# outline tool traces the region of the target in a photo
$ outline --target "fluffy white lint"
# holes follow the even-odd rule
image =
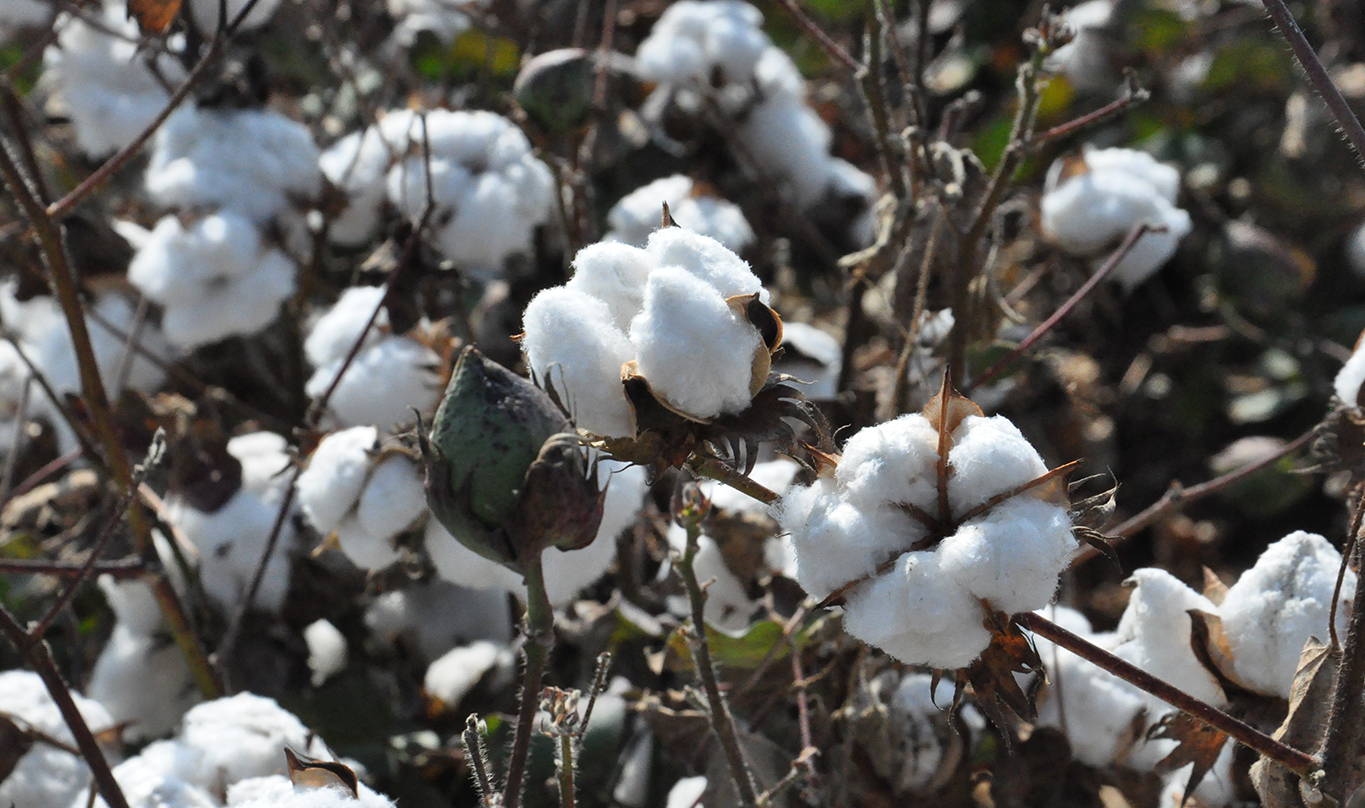
[[[1102,262],[1136,225],[1144,223],[1165,228],[1165,232],[1148,232],[1135,245],[1111,273],[1128,291],[1142,283],[1170,259],[1180,240],[1192,230],[1189,214],[1174,205],[1179,187],[1179,172],[1142,152],[1125,149],[1088,149],[1082,157],[1084,170],[1063,179],[1067,163],[1059,159],[1049,172],[1041,205],[1041,226],[1046,237],[1068,252]]]
[[[226,4],[218,0],[186,0],[186,5],[200,32],[209,38],[218,30],[220,19],[220,10],[225,6],[225,22],[230,25],[246,6],[248,0],[227,0]],[[258,0],[240,24],[237,30],[249,30],[261,27],[268,22],[281,4],[281,0]]]
[[[739,207],[715,196],[695,193],[693,180],[684,175],[674,175],[654,181],[631,192],[618,201],[607,214],[610,228],[606,240],[619,241],[642,248],[651,233],[660,228],[662,205],[667,202],[672,217],[680,227],[709,236],[730,250],[740,253],[754,241],[754,233]]]
[[[317,686],[345,668],[347,661],[347,643],[345,637],[332,623],[324,619],[319,619],[304,629],[304,638],[309,651],[308,664],[311,671],[313,684]]]
[[[373,427],[354,427],[330,434],[321,441],[310,458],[308,466],[300,475],[296,485],[297,498],[305,516],[323,535],[334,531],[353,507],[363,490],[374,461],[372,454],[378,442],[378,430]]]
[[[1219,609],[1210,601],[1164,570],[1144,568],[1135,571],[1129,580],[1135,587],[1117,629],[1114,653],[1195,697],[1218,706],[1226,704],[1226,697],[1216,678],[1195,657],[1191,647],[1192,623],[1188,611],[1194,609],[1216,615]],[[1154,696],[1145,696],[1153,715],[1167,712],[1170,708]]]
[[[183,779],[215,794],[224,794],[228,787],[244,779],[286,773],[284,750],[285,746],[313,758],[332,759],[323,742],[291,713],[283,709],[274,700],[249,693],[244,693],[199,704],[186,714],[176,741],[181,751],[176,760],[176,772]]]
[[[63,806],[72,801],[90,779],[89,769],[80,757],[39,740],[17,760],[13,769],[0,785],[0,802],[7,806]],[[0,712],[68,746],[74,745],[74,740],[59,710],[38,675],[32,672],[15,670],[0,673]],[[75,705],[93,732],[109,729],[114,722],[103,706],[74,692]]]
[[[994,609],[1013,614],[1047,605],[1076,547],[1066,506],[1027,492],[992,501],[1047,472],[1043,460],[1016,428],[1004,417],[968,416],[955,428],[948,456],[947,507],[950,519],[931,536],[926,520],[939,520],[937,429],[923,415],[911,414],[858,432],[849,440],[833,476],[819,479],[809,487],[795,486],[774,509],[796,552],[796,579],[811,596],[822,599],[846,587],[844,629],[907,663],[954,669],[969,664],[990,642],[983,625],[982,600]]]
[[[820,329],[808,324],[799,322],[784,322],[783,335],[783,344],[786,350],[782,359],[774,363],[774,370],[794,377],[805,384],[797,384],[807,399],[819,401],[831,400],[836,397],[838,382],[842,367],[842,346],[837,338]]]
[[[381,642],[391,643],[401,640],[426,660],[436,659],[455,646],[482,639],[505,644],[512,638],[512,625],[509,603],[504,590],[495,589],[486,591],[462,588],[439,578],[427,584],[419,584],[380,595],[366,612],[365,624]]]
[[[231,209],[204,217],[187,227],[177,216],[166,216],[158,223],[130,263],[128,276],[131,283],[163,308],[162,326],[169,340],[180,347],[192,348],[234,336],[248,336],[260,332],[277,317],[281,305],[295,290],[295,266],[280,250],[264,243],[256,224]]]
[[[374,791],[362,782],[358,786],[358,797],[354,797],[341,787],[294,785],[285,775],[272,775],[268,777],[253,778],[240,781],[228,789],[226,805],[230,808],[394,808],[395,803],[387,797]]]
[[[600,243],[581,250],[574,260],[575,274],[565,286],[542,291],[531,301],[524,316],[522,345],[533,373],[568,404],[578,426],[592,433],[613,437],[634,437],[635,423],[621,385],[621,364],[634,358],[655,393],[676,409],[700,419],[743,410],[749,402],[755,352],[762,349],[758,330],[726,303],[727,298],[758,293],[765,302],[769,295],[744,261],[712,238],[678,228],[666,228],[652,233],[644,249],[617,243]]]
[[[383,298],[385,290],[383,286],[357,286],[346,289],[331,307],[313,323],[304,344],[304,351],[309,363],[315,367],[322,367],[345,357]],[[382,338],[382,329],[388,325],[387,309],[380,309],[374,325],[366,334],[365,348],[371,346]]]
[[[440,358],[434,351],[411,336],[386,335],[358,354],[342,376],[330,398],[324,424],[331,426],[377,425],[385,429],[413,421],[413,409],[424,412],[434,409],[440,398]],[[305,384],[305,392],[316,400],[332,385],[344,363],[344,357],[317,369]]]
[[[452,649],[431,664],[425,673],[423,687],[427,694],[435,698],[452,709],[458,706],[466,694],[472,689],[494,668],[501,668],[511,672],[515,658],[506,646],[481,639],[469,645]]]
[[[1360,390],[1365,381],[1365,351],[1362,347],[1365,341],[1358,341],[1354,351],[1333,380],[1333,388],[1336,396],[1345,406],[1352,407],[1360,406]]]

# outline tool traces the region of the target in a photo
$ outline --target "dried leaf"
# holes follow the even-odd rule
[[[181,0],[128,0],[128,16],[136,20],[141,31],[145,34],[163,35],[168,29],[179,11],[181,4]]]
[[[344,788],[353,798],[358,799],[358,780],[353,770],[340,762],[313,760],[301,757],[286,747],[285,754],[289,778],[294,785],[312,788]]]
[[[980,407],[963,395],[952,389],[945,374],[941,391],[922,409],[922,414],[939,431],[941,438],[940,451],[944,451],[951,446],[951,435],[965,418],[973,415],[980,416],[985,415]],[[942,445],[946,434],[947,446]]]
[[[1216,573],[1207,567],[1202,567],[1204,580],[1203,591],[1204,596],[1216,605],[1221,606],[1228,592],[1228,587]]]
[[[1318,754],[1322,744],[1342,655],[1341,651],[1310,639],[1303,650],[1291,690],[1287,717],[1271,737],[1293,748],[1312,754]],[[1296,774],[1262,757],[1250,768],[1252,783],[1266,808],[1301,808],[1300,779]]]
[[[21,758],[27,753],[34,743],[34,739],[28,731],[18,725],[8,716],[0,713],[0,781],[5,780],[10,774]]]
[[[1217,759],[1227,738],[1225,734],[1183,712],[1173,712],[1162,718],[1148,733],[1148,740],[1169,739],[1177,741],[1178,746],[1155,766],[1156,774],[1165,775],[1188,764],[1194,764],[1185,787],[1181,805],[1188,800]]]
[[[1225,691],[1240,689],[1247,690],[1251,689],[1239,680],[1235,671],[1231,646],[1223,628],[1220,616],[1192,608],[1188,613],[1191,619],[1191,646],[1196,658],[1218,681]]]
[[[1073,524],[1100,530],[1111,521],[1116,509],[1116,501],[1115,497],[1118,487],[1116,482],[1112,487],[1098,494],[1070,503]],[[1068,484],[1069,491],[1073,491],[1084,486],[1091,481],[1107,475],[1092,475]]]
[[[1005,709],[1024,720],[1032,720],[1036,715],[1036,705],[1020,686],[1013,673],[1034,673],[1042,668],[1041,658],[1028,636],[1004,613],[989,610],[982,602],[987,611],[983,624],[991,634],[991,641],[987,648],[966,670],[964,679],[971,685],[978,705],[996,725],[1008,742],[1010,735]]]
[[[1081,526],[1075,526],[1072,533],[1082,542],[1100,552],[1113,563],[1121,573],[1123,570],[1121,561],[1109,538],[1093,528]]]

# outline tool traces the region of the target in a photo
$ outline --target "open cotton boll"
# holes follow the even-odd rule
[[[1109,61],[1110,46],[1103,33],[1113,17],[1113,0],[1089,0],[1066,10],[1062,16],[1075,34],[1074,39],[1048,56],[1044,64],[1047,71],[1063,73],[1071,84],[1079,89],[1098,90],[1112,88],[1115,73]]]
[[[211,513],[205,513],[178,499],[167,502],[167,517],[197,549],[200,560],[200,579],[206,591],[215,602],[227,609],[235,608],[248,587],[279,512],[279,501],[244,489],[238,491],[224,506]],[[288,590],[289,574],[288,550],[294,542],[294,529],[287,518],[282,526],[275,550],[254,601],[255,606],[273,612],[279,609]]]
[[[323,423],[341,427],[370,424],[375,424],[386,428],[413,421],[413,408],[425,413],[436,406],[441,395],[440,357],[430,348],[409,336],[388,335],[359,353],[346,369],[328,402],[328,413]],[[332,385],[344,362],[344,357],[314,371],[305,387],[305,392],[316,400]]]
[[[332,759],[324,743],[291,713],[281,708],[275,700],[248,692],[199,704],[186,714],[176,741],[187,753],[178,754],[176,765],[181,778],[215,794],[224,794],[228,787],[244,779],[286,773],[284,749],[288,747],[301,754],[318,759]]]
[[[708,779],[704,776],[681,777],[670,789],[666,798],[665,808],[700,808],[702,798],[708,788]]]
[[[667,7],[636,52],[636,73],[645,80],[662,84],[708,85],[716,69],[728,83],[745,84],[751,81],[755,67],[771,42],[761,29],[762,15],[754,6],[735,0],[721,0],[714,2],[681,1]]]
[[[949,489],[949,500],[954,514],[963,514],[997,496],[1046,474],[1047,468],[1040,455],[1012,422],[1002,416],[985,417],[972,415],[963,420],[953,435],[954,442],[949,453],[949,463],[952,473]]]
[[[1142,717],[1149,706],[1142,693],[1118,678],[1066,650],[1049,645],[1054,659],[1044,659],[1049,681],[1038,702],[1037,725],[1055,727],[1065,731],[1074,757],[1092,766],[1101,767],[1123,762],[1130,748],[1142,737],[1146,724]]]
[[[227,792],[226,806],[230,808],[394,808],[394,802],[387,797],[374,791],[363,783],[358,783],[358,796],[353,796],[341,787],[295,785],[285,775],[272,775],[268,777],[246,779],[231,786]]]
[[[746,262],[714,238],[679,227],[659,229],[649,236],[645,250],[661,268],[679,267],[712,287],[722,298],[759,293],[759,299],[766,304],[771,297]]]
[[[841,496],[851,504],[862,507],[873,507],[891,503],[908,503],[924,509],[934,504],[937,496],[936,470],[938,439],[937,430],[921,415],[909,414],[870,428],[860,430],[848,440],[834,474]]]
[[[226,4],[218,0],[186,0],[190,13],[199,31],[209,38],[219,29],[220,11],[225,5],[225,23],[230,25],[247,5],[248,0],[227,0]],[[258,0],[239,25],[237,30],[242,31],[262,27],[272,18],[280,4],[281,0]]]
[[[392,540],[426,512],[426,502],[422,476],[413,460],[401,455],[392,455],[373,468],[356,502],[354,511],[337,526],[338,540],[343,552],[359,566],[370,569],[382,568],[399,559]]]
[[[145,178],[145,187],[156,203],[169,207],[215,207],[232,210],[255,222],[264,222],[290,206],[293,200],[311,199],[318,193],[321,176],[318,166],[318,151],[307,128],[270,109],[211,109],[185,105],[172,114],[157,132]]]
[[[941,544],[939,554],[943,571],[975,596],[989,601],[993,607],[1011,614],[1040,608],[1050,601],[1057,587],[1059,575],[1067,566],[1077,547],[1067,507],[1024,496],[1012,498],[964,524]]]
[[[741,411],[750,403],[754,354],[764,346],[756,327],[739,317],[714,286],[683,269],[667,265],[651,274],[646,289],[642,310],[631,323],[630,339],[636,348],[639,373],[649,380],[652,390],[677,409],[699,419]]]
[[[1358,341],[1354,351],[1335,377],[1333,386],[1336,397],[1347,407],[1355,407],[1360,406],[1360,393],[1362,384],[1365,384],[1365,351],[1362,347],[1365,342]]]
[[[629,193],[616,203],[608,214],[609,232],[605,239],[625,242],[637,247],[643,247],[652,233],[660,228],[662,204],[668,204],[672,218],[682,228],[711,237],[732,251],[740,252],[754,241],[753,231],[740,209],[732,203],[710,195],[695,196],[693,180],[684,175],[673,175],[652,182]]]
[[[1226,698],[1217,680],[1196,658],[1191,647],[1192,624],[1188,612],[1191,608],[1217,615],[1218,607],[1163,569],[1143,568],[1135,571],[1128,581],[1136,585],[1118,626],[1115,653],[1187,693],[1217,706],[1226,705]],[[1153,697],[1147,697],[1154,715],[1167,711],[1165,703]]]
[[[600,242],[581,249],[573,259],[573,277],[564,285],[569,289],[591,296],[605,303],[610,310],[612,323],[623,332],[627,331],[633,318],[643,304],[644,289],[650,273],[656,266],[654,257],[640,248],[613,242]]]
[[[56,20],[57,41],[44,50],[44,69],[40,82],[72,122],[78,147],[90,158],[101,158],[131,143],[162,111],[170,94],[147,65],[137,24],[128,14],[125,3],[108,0],[86,12],[93,15],[93,23],[65,13]],[[170,87],[179,85],[187,75],[181,64],[166,53],[156,59],[157,70]],[[39,2],[51,13],[53,5]]]
[[[162,321],[169,341],[189,349],[236,335],[250,335],[260,331],[276,318],[280,305],[295,289],[295,265],[278,249],[265,244],[254,222],[234,211],[225,211],[203,217],[187,227],[177,216],[167,216],[160,220],[129,265],[129,281],[151,300],[161,304],[165,310]]]
[[[356,341],[385,296],[385,288],[381,286],[354,286],[346,289],[331,308],[314,322],[304,343],[304,351],[309,363],[315,367],[322,367],[345,357]],[[366,334],[365,348],[371,346],[382,338],[380,329],[388,325],[388,309],[381,309],[373,327]]]
[[[375,461],[373,454],[378,442],[378,430],[373,427],[362,426],[341,430],[323,438],[309,459],[309,463],[296,482],[296,492],[303,514],[318,531],[324,534],[334,531],[348,512],[354,507],[362,492]]]
[[[153,745],[141,754],[114,767],[112,772],[130,808],[217,808],[219,802],[205,789],[176,776],[166,764],[165,746],[177,746],[168,742]],[[83,789],[70,804],[70,808],[110,808],[103,797],[96,794],[92,800],[89,790]]]
[[[424,31],[431,33],[444,43],[449,44],[471,27],[471,19],[460,8],[482,8],[488,5],[489,0],[463,0],[459,2],[452,0],[386,0],[389,13],[398,23],[393,34],[395,43],[405,48],[413,45],[418,34]]]
[[[794,377],[805,384],[797,385],[808,400],[825,401],[834,399],[838,392],[838,382],[842,367],[842,347],[838,339],[824,331],[808,324],[799,322],[783,322],[783,344],[785,351],[781,359],[773,363],[774,370]]]
[[[322,152],[319,158],[319,167],[326,179],[346,195],[346,206],[332,221],[327,235],[332,242],[348,246],[361,245],[372,236],[379,220],[379,210],[386,197],[386,174],[394,158],[394,151],[374,126],[363,131],[350,133]]]
[[[142,631],[119,621],[97,660],[90,678],[88,694],[106,707],[115,723],[129,723],[122,736],[129,741],[143,741],[163,736],[177,725],[187,710],[200,701],[200,695],[180,649],[164,634]]]
[[[776,95],[768,97],[753,108],[739,126],[738,135],[754,159],[790,202],[803,209],[809,208],[824,197],[834,170],[828,153],[832,140],[832,134],[827,124],[801,98],[784,95]]]
[[[0,785],[0,804],[20,806],[62,806],[71,801],[90,779],[89,769],[79,756],[38,741],[14,763],[14,767]],[[57,706],[38,675],[32,672],[15,670],[0,673],[0,713],[11,716],[66,745],[73,746],[74,740]],[[94,733],[113,727],[113,721],[103,705],[72,692],[77,709]]]
[[[515,664],[515,658],[506,645],[481,640],[468,645],[452,649],[431,664],[425,673],[423,688],[428,694],[452,709],[458,706],[466,694],[471,690],[491,671],[499,668],[500,678],[509,678]]]
[[[1340,553],[1321,535],[1297,531],[1272,544],[1227,592],[1219,609],[1225,634],[1231,649],[1236,676],[1244,684],[1264,694],[1288,698],[1302,650],[1311,636],[1325,642],[1330,636],[1328,622],[1332,598],[1341,561]],[[1357,584],[1357,574],[1347,569],[1336,614],[1338,635],[1344,636],[1350,608]]]
[[[481,639],[505,644],[511,639],[513,626],[506,594],[501,590],[482,591],[464,588],[440,579],[380,595],[365,613],[365,624],[382,642],[391,643],[402,637],[413,643],[413,649],[427,659],[436,659],[454,646]]]
[[[344,636],[332,623],[324,619],[319,619],[304,629],[303,636],[309,652],[308,665],[312,673],[312,684],[317,687],[334,675],[342,671],[347,663],[347,642]]]

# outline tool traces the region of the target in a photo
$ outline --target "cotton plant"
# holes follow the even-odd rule
[[[21,727],[29,727],[58,743],[39,740],[10,763],[13,767],[0,785],[0,804],[20,806],[64,806],[73,800],[91,776],[88,767],[81,757],[67,750],[73,747],[75,742],[56,704],[38,674],[26,671],[13,670],[0,673],[0,712]],[[114,727],[114,721],[102,705],[77,693],[71,693],[77,708],[94,733]]]
[[[830,156],[832,134],[828,126],[806,102],[806,82],[789,56],[771,42],[762,29],[762,13],[748,3],[725,0],[710,2],[686,0],[668,6],[637,50],[635,71],[642,79],[660,85],[658,92],[669,94],[685,111],[698,112],[707,94],[737,123],[737,134],[746,153],[789,202],[802,210],[810,211],[831,198],[860,199],[865,212],[850,228],[855,242],[870,243],[874,232],[871,205],[876,193],[875,180],[841,159]]]
[[[419,335],[429,325],[424,320],[409,334],[395,334],[390,330],[387,310],[382,311],[348,367],[345,360],[384,295],[384,287],[352,287],[345,290],[335,304],[314,322],[304,343],[304,355],[315,369],[304,389],[315,400],[331,388],[332,392],[322,424],[331,428],[376,425],[386,430],[412,420],[414,410],[425,413],[434,408],[440,396],[442,359]],[[345,373],[335,382],[344,365]]]
[[[131,143],[164,109],[170,93],[148,66],[139,47],[140,35],[136,21],[129,16],[125,3],[118,0],[105,0],[90,10],[91,22],[64,11],[55,20],[56,41],[44,50],[44,69],[40,82],[49,94],[49,104],[63,111],[71,120],[78,148],[89,158],[101,158]],[[168,53],[156,57],[156,69],[172,87],[180,83],[187,76],[184,67]],[[36,3],[51,9],[49,3]]]
[[[284,500],[288,477],[282,474],[291,463],[284,436],[263,431],[236,436],[227,442],[227,450],[241,465],[241,486],[229,499],[215,510],[205,512],[179,494],[167,500],[167,518],[197,550],[200,581],[213,602],[223,609],[234,609],[246,593]],[[291,519],[286,518],[282,524],[275,552],[266,567],[254,605],[267,611],[278,612],[288,591],[290,565],[289,552],[296,538]]]
[[[622,242],[637,247],[644,247],[651,233],[659,227],[661,205],[667,204],[672,218],[679,226],[712,238],[733,252],[740,253],[755,241],[754,233],[739,207],[728,201],[704,191],[689,177],[679,174],[653,181],[625,195],[608,211],[607,222],[610,228],[604,240]]]
[[[1365,341],[1358,339],[1355,347],[1351,355],[1335,377],[1333,383],[1333,390],[1337,401],[1346,408],[1357,408],[1362,406],[1361,395],[1362,386],[1365,382],[1365,349],[1361,349]]]
[[[1115,81],[1115,71],[1110,62],[1111,44],[1104,30],[1110,26],[1114,13],[1114,0],[1088,0],[1065,10],[1061,16],[1074,35],[1073,40],[1046,57],[1045,68],[1050,71],[1061,73],[1072,86],[1085,90],[1111,89]]]
[[[429,185],[434,206],[430,218],[433,246],[458,266],[488,279],[500,275],[509,256],[532,252],[536,228],[549,222],[556,208],[556,185],[550,170],[536,157],[528,139],[512,121],[489,111],[391,110],[368,129],[345,136],[320,156],[321,171],[345,194],[348,203],[329,230],[332,240],[344,244],[361,244],[373,234],[386,201],[413,222],[421,218],[427,206]]]
[[[839,378],[843,369],[842,345],[836,337],[813,325],[799,322],[783,322],[783,354],[773,364],[773,370],[794,377],[799,383],[798,387],[806,398],[815,401],[829,401],[837,398]]]
[[[1162,230],[1145,232],[1109,275],[1130,292],[1150,277],[1173,256],[1179,243],[1193,228],[1189,214],[1175,205],[1180,187],[1180,173],[1176,168],[1160,163],[1144,152],[1120,148],[1097,149],[1087,148],[1079,157],[1057,160],[1049,170],[1041,203],[1041,226],[1044,236],[1070,254],[1090,259],[1097,268],[1137,224],[1147,224]]]
[[[990,612],[1016,613],[1041,608],[1051,600],[1060,576],[1077,549],[1067,502],[1037,451],[1006,417],[985,417],[975,405],[946,388],[924,411],[860,430],[848,440],[832,474],[827,472],[809,486],[794,486],[776,508],[778,519],[789,533],[796,558],[796,579],[810,596],[843,601],[843,629],[905,663],[944,669],[967,668],[992,643],[992,633],[983,625]]]
[[[515,668],[515,657],[507,645],[483,640],[479,640],[469,644],[454,648],[442,655],[428,666],[423,679],[423,690],[426,696],[442,709],[457,708],[465,696],[487,677],[502,686],[511,682]]]
[[[745,262],[714,239],[676,227],[665,227],[651,235],[643,249],[609,241],[588,246],[575,255],[573,276],[565,285],[540,292],[525,309],[522,345],[531,373],[558,396],[580,429],[601,437],[634,438],[638,428],[622,384],[623,377],[643,378],[657,402],[677,414],[697,422],[741,412],[767,380],[773,351],[780,341],[780,323],[766,306],[769,294]]]
[[[401,451],[381,452],[379,431],[374,427],[353,427],[327,435],[318,445],[296,483],[296,491],[303,515],[322,536],[335,534],[338,547],[358,566],[368,569],[383,568],[399,560],[400,554],[392,541],[427,513],[422,475],[418,463]]]

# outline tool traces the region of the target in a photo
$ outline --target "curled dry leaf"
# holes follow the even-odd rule
[[[355,798],[359,798],[359,789],[358,778],[353,770],[340,762],[314,760],[298,755],[286,746],[285,753],[288,775],[293,785],[312,788],[343,788]]]
[[[1284,721],[1272,736],[1275,740],[1310,754],[1317,754],[1322,745],[1342,654],[1341,650],[1310,640],[1301,654],[1297,671],[1291,688],[1288,713]],[[1262,757],[1252,765],[1250,772],[1252,783],[1266,808],[1302,808],[1298,775]]]
[[[1007,614],[984,607],[988,611],[983,623],[991,635],[990,645],[965,671],[964,679],[970,684],[978,705],[997,727],[1008,744],[1010,736],[1005,710],[1025,720],[1036,718],[1036,706],[1033,697],[1024,691],[1015,677],[1015,673],[1031,674],[1042,669],[1041,659],[1031,640]],[[954,712],[960,707],[961,692],[954,694]]]
[[[1216,761],[1228,736],[1184,712],[1174,712],[1168,714],[1148,731],[1148,740],[1168,739],[1177,741],[1177,747],[1156,765],[1155,770],[1161,776],[1177,770],[1188,764],[1194,764],[1185,787],[1181,805],[1187,801]]]

